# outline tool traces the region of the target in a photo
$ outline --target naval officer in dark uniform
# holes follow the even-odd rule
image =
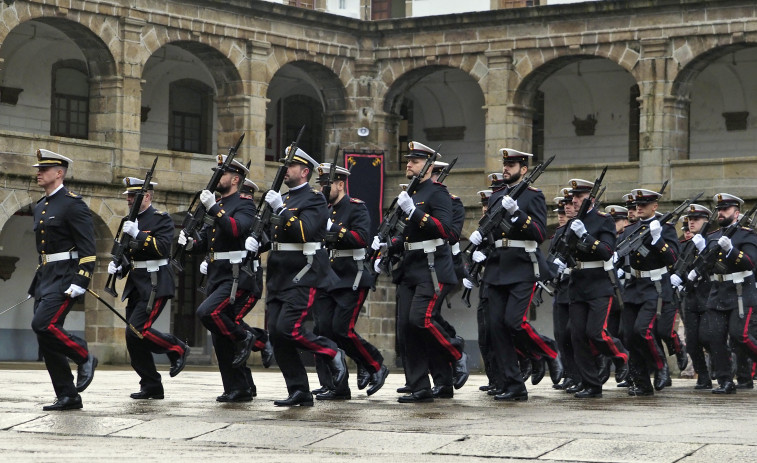
[[[323,194],[310,186],[309,181],[317,165],[316,161],[299,147],[295,153],[284,177],[284,182],[290,189],[284,197],[277,191],[269,190],[264,198],[275,214],[270,234],[273,238],[268,259],[266,308],[269,334],[274,352],[274,356],[287,384],[288,398],[274,401],[275,406],[313,406],[313,396],[310,391],[307,373],[298,351],[302,349],[327,358],[332,372],[335,388],[343,388],[348,378],[345,355],[335,342],[323,336],[317,336],[304,328],[303,322],[313,308],[318,290],[326,289],[337,283],[338,278],[329,265],[327,252],[323,245],[328,217],[327,203]],[[256,253],[263,250],[255,238],[249,236],[245,243],[246,250]]]
[[[122,278],[128,275],[121,300],[127,300],[126,319],[142,336],[141,340],[132,330],[126,330],[126,343],[132,367],[140,377],[140,391],[129,395],[134,399],[164,399],[164,389],[153,359],[153,353],[166,354],[171,362],[169,374],[173,378],[183,370],[189,350],[188,346],[173,335],[158,331],[153,326],[169,299],[173,298],[175,292],[174,275],[168,261],[174,232],[174,223],[169,214],[155,209],[152,205],[155,181],[150,183],[142,201],[136,221],[124,221],[121,233],[129,235],[134,239],[126,253],[129,264],[125,268],[111,261],[107,272]],[[132,177],[123,178],[127,203],[131,209],[136,194],[143,188],[144,180]]]
[[[81,196],[67,190],[63,183],[68,169],[72,162],[68,157],[40,148],[37,152],[37,184],[45,190],[45,196],[38,201],[33,212],[36,247],[39,257],[39,264],[28,292],[35,299],[34,312],[31,326],[37,337],[38,343],[55,391],[56,399],[54,403],[43,407],[44,411],[56,411],[82,408],[82,402],[79,392],[83,392],[91,383],[98,359],[89,351],[85,340],[66,331],[63,327],[66,317],[73,305],[85,292],[90,283],[95,264],[95,236],[91,212]],[[68,362],[69,358],[78,365],[77,380],[75,384]]]

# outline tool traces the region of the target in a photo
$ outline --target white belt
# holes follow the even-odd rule
[[[78,259],[78,251],[72,251],[68,252],[62,252],[51,254],[40,254],[40,260],[42,265],[49,263],[60,261]]]
[[[353,249],[332,250],[331,254],[331,258],[350,257],[357,261],[364,260],[366,253],[365,248],[359,248]]]
[[[134,269],[146,269],[150,273],[158,271],[160,266],[164,266],[168,265],[168,259],[162,259],[158,260],[136,261],[131,262]]]
[[[417,242],[408,242],[404,243],[404,248],[409,251],[418,250],[423,250],[427,254],[435,252],[437,247],[441,246],[446,242],[442,239],[438,238],[433,240],[428,240]]]
[[[212,261],[223,260],[228,260],[232,264],[238,264],[242,262],[247,255],[247,250],[240,250],[236,251],[220,252],[211,253],[211,257]]]
[[[460,254],[461,251],[459,242],[458,242],[451,246],[451,249],[452,255],[456,255]]]
[[[584,262],[580,261],[577,261],[575,268],[579,270],[585,269],[589,269],[602,268],[609,271],[613,269],[612,259],[605,261],[588,261]]]
[[[538,245],[536,241],[530,240],[514,240],[505,238],[505,239],[496,240],[494,244],[496,248],[508,247],[513,248],[522,248],[528,253],[533,253],[538,249]]]
[[[744,271],[735,273],[727,274],[714,274],[710,276],[710,280],[714,282],[722,282],[731,281],[736,284],[743,283],[746,278],[754,274],[752,271]]]
[[[666,266],[661,268],[655,269],[647,271],[639,270],[632,268],[630,273],[632,277],[639,278],[649,278],[653,281],[657,281],[661,280],[662,276],[668,272]]]
[[[301,252],[305,255],[314,255],[316,251],[322,249],[322,244],[319,242],[308,242],[304,243],[273,243],[272,248],[275,251],[297,251]]]

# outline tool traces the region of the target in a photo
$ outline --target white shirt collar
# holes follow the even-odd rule
[[[57,193],[57,192],[63,188],[65,187],[63,186],[65,185],[61,184],[52,192],[46,197],[50,197]]]

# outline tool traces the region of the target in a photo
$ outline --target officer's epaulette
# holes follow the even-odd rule
[[[252,196],[244,195],[239,195],[240,199],[251,200],[254,198]]]
[[[603,211],[597,210],[597,214],[604,217],[609,216],[609,213],[607,213]]]
[[[450,194],[451,199],[460,201],[462,199],[458,196],[453,194]]]
[[[82,196],[75,193],[71,191],[68,191],[67,196],[72,197],[78,199],[82,199]]]
[[[350,201],[352,203],[362,204],[365,202],[357,198],[352,198],[351,196]]]
[[[505,188],[506,186],[507,185],[502,185],[498,187],[492,189],[493,193],[496,192],[497,192]]]
[[[530,186],[527,188],[533,191],[540,192],[541,190],[535,187],[531,186]]]
[[[743,227],[742,225],[741,229],[744,230],[749,231],[749,232],[753,231],[753,229],[749,227]]]
[[[154,212],[155,216],[156,215],[166,216],[170,214],[166,211],[161,211],[156,209]]]

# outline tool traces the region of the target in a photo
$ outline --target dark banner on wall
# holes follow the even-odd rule
[[[344,151],[345,167],[351,171],[347,184],[347,191],[350,196],[364,201],[369,211],[371,219],[371,237],[374,235],[382,217],[384,172],[384,156],[383,151],[362,152],[352,151]]]

